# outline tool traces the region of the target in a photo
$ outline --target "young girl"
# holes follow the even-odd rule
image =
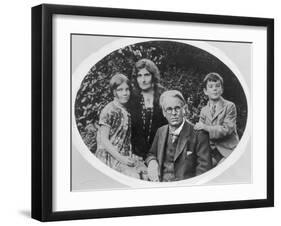
[[[132,155],[131,134],[131,121],[130,114],[127,112],[126,105],[130,97],[130,83],[128,79],[125,75],[118,73],[111,78],[110,83],[111,91],[114,97],[114,100],[107,104],[101,112],[99,122],[100,125],[97,137],[97,146],[96,157],[98,158],[110,167],[126,175],[137,178],[145,179],[146,169],[144,162]]]

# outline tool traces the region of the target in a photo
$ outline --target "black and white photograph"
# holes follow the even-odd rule
[[[33,39],[32,52],[33,103],[32,132],[32,217],[42,221],[130,216],[265,207],[273,206],[274,195],[273,148],[273,19],[255,18],[124,9],[50,5],[35,6],[32,10]]]
[[[1,225],[37,226],[49,221],[51,225],[70,226],[76,224],[80,226],[150,226],[202,225],[229,226],[246,225],[261,226],[280,221],[281,203],[281,150],[281,89],[281,63],[281,16],[278,2],[273,0],[253,2],[244,0],[228,1],[187,1],[183,0],[163,1],[96,0],[92,1],[71,0],[25,1],[4,1],[1,5],[1,130]]]
[[[252,42],[174,39],[139,37],[127,37],[96,34],[71,34],[71,56],[72,128],[71,173],[71,190],[76,191],[103,189],[121,189],[151,187],[243,184],[252,182],[251,114],[249,114],[251,108],[252,50]]]

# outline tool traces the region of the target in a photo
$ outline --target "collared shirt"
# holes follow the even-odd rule
[[[184,123],[184,120],[183,122],[179,128],[177,128],[173,133],[170,129],[169,127],[170,132],[169,130],[169,136],[170,134],[171,138],[172,143],[176,143],[174,142],[177,141],[180,133],[183,127]]]
[[[212,105],[210,101],[208,101],[208,103],[210,111],[212,117],[214,117],[215,114],[218,109],[220,102],[222,99],[222,97],[220,97],[219,100],[218,100],[214,103]]]
[[[171,132],[171,130],[169,126],[170,133],[171,133],[174,135],[178,136],[180,133],[182,129],[185,122],[185,120],[183,120],[182,124],[179,126],[181,127],[179,127],[173,132]]]

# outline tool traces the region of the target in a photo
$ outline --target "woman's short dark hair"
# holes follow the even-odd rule
[[[158,68],[154,62],[148,59],[142,59],[138,61],[137,61],[133,69],[133,78],[134,86],[138,89],[140,89],[138,84],[137,81],[138,72],[142,69],[145,68],[152,76],[152,82],[154,85],[159,84],[160,80],[160,73]]]
[[[208,81],[212,81],[215,82],[220,81],[222,88],[223,86],[223,79],[219,74],[215,72],[210,72],[212,73],[208,73],[205,77],[203,81],[204,88],[207,88],[207,85]]]
[[[110,88],[112,95],[113,93],[113,91],[119,86],[123,83],[125,82],[129,87],[131,91],[131,85],[130,81],[124,74],[120,73],[116,73],[110,80]]]

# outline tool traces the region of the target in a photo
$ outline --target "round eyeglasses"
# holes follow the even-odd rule
[[[179,113],[179,112],[181,109],[181,107],[177,106],[173,108],[171,107],[166,108],[165,112],[169,114],[173,113],[173,109],[175,113]]]

